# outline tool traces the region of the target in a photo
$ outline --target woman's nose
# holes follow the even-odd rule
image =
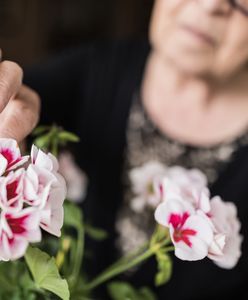
[[[198,0],[198,1],[204,9],[210,13],[228,13],[231,9],[230,1],[228,0]]]

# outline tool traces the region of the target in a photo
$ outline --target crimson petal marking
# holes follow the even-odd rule
[[[13,162],[14,157],[13,152],[9,149],[2,149],[1,152],[1,154],[5,157],[8,162],[8,165]]]
[[[174,232],[173,237],[175,241],[175,242],[179,242],[182,241],[187,245],[190,247],[192,247],[192,244],[190,240],[189,241],[189,236],[194,236],[198,233],[194,230],[190,229],[179,230],[181,229],[176,229]]]
[[[18,195],[17,191],[18,185],[19,184],[18,180],[13,181],[12,183],[8,184],[6,188],[7,190],[7,199],[10,200],[14,198]]]
[[[169,224],[172,224],[173,227],[176,228],[180,227],[181,228],[184,224],[190,215],[190,214],[186,212],[184,213],[182,214],[184,215],[174,214],[172,213],[170,216],[169,220]]]
[[[26,220],[28,217],[28,215],[23,216],[18,218],[13,218],[10,214],[6,214],[6,219],[11,229],[14,234],[22,234],[26,232],[26,227],[25,229],[24,224]]]

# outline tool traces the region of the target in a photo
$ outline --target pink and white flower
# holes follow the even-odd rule
[[[168,169],[166,175],[168,178],[180,187],[181,191],[184,195],[184,197],[190,197],[193,191],[195,190],[200,191],[205,187],[207,186],[207,178],[204,173],[197,169],[188,169],[178,166],[174,166],[169,168]]]
[[[209,193],[207,189],[207,179],[205,175],[201,171],[197,169],[186,169],[182,167],[178,166],[168,167],[165,175],[160,181],[154,182],[158,187],[155,189],[160,192],[160,197],[164,200],[172,194],[181,195],[183,199],[195,204],[196,199],[201,197],[202,191],[209,199]],[[210,209],[210,206],[207,208]]]
[[[152,208],[156,208],[160,201],[160,196],[154,188],[154,182],[158,181],[164,176],[166,172],[166,168],[160,163],[156,161],[150,161],[142,166],[131,170],[129,175],[132,186],[133,192],[136,196],[131,202],[131,207],[135,212],[140,212],[147,206]]]
[[[39,149],[34,145],[33,144],[31,151],[31,161],[33,165],[41,170],[46,170],[50,172],[56,177],[56,181],[53,183],[57,186],[59,185],[63,187],[64,191],[67,192],[67,188],[66,186],[64,177],[59,173],[59,164],[57,159],[53,154],[49,153],[47,154],[43,151]]]
[[[21,168],[14,172],[14,171],[10,172],[6,177],[0,177],[0,208],[5,211],[19,211],[22,209],[23,205],[23,188],[25,172],[25,169]]]
[[[40,226],[46,231],[54,235],[59,236],[61,235],[61,229],[63,225],[64,212],[63,209],[63,203],[67,192],[64,178],[58,173],[58,161],[51,153],[47,154],[33,146],[31,154],[31,160],[32,164],[27,168],[27,175],[25,179],[25,187],[24,191],[25,201],[34,207],[35,206],[40,209],[41,217]]]
[[[20,148],[19,147],[16,141],[12,139],[8,139],[2,138],[0,140],[0,176],[2,176],[6,171],[10,171],[19,167],[28,161],[29,157],[30,156],[21,156]]]
[[[239,232],[241,226],[237,216],[237,209],[233,203],[224,202],[217,196],[210,200],[210,193],[206,186],[204,177],[198,172],[193,172],[176,167],[176,169],[171,168],[167,170],[167,174],[160,183],[160,189],[163,202],[156,208],[155,217],[158,223],[169,228],[172,242],[175,246],[175,255],[184,260],[196,260],[201,259],[207,256],[215,262],[218,266],[229,269],[234,267],[237,263],[241,255],[241,249],[242,237]],[[195,176],[187,176],[191,174]]]
[[[59,166],[58,161],[56,157],[50,153],[47,154],[43,151],[39,149],[34,145],[33,144],[31,151],[31,163],[43,169],[47,169],[48,171],[55,172],[55,173],[58,172]]]
[[[39,242],[41,239],[41,231],[39,226],[40,220],[40,216],[39,212],[32,208],[27,208],[17,213],[1,212],[0,235],[0,259],[5,260],[5,261],[18,259],[24,255],[28,246],[29,242]]]
[[[61,228],[63,224],[63,202],[66,196],[66,187],[64,179],[58,172],[58,160],[51,154],[46,154],[33,145],[31,153],[31,163],[25,168],[18,168],[29,159],[29,156],[22,157],[16,141],[9,139],[0,139],[0,237],[0,260],[14,260],[19,258],[24,255],[29,243],[38,242],[41,240],[41,228],[59,237]]]
[[[216,196],[211,201],[211,209],[209,214],[210,218],[214,225],[215,229],[215,235],[213,243],[210,248],[208,257],[212,259],[217,265],[223,268],[230,269],[234,267],[237,263],[241,255],[241,245],[243,238],[240,233],[241,224],[237,216],[237,211],[236,207],[233,203],[229,202],[224,202],[220,197]]]
[[[24,186],[23,193],[24,201],[29,205],[37,207],[41,209],[44,208],[45,205],[48,198],[52,183],[57,181],[57,179],[55,175],[51,172],[44,168],[40,168],[35,165],[30,164],[27,169],[26,172],[24,179]]]
[[[210,222],[204,217],[196,211],[192,204],[178,197],[168,199],[160,204],[157,208],[155,212],[155,218],[158,223],[164,226],[169,228],[170,232],[171,239],[175,247],[175,255],[179,258],[183,260],[193,261],[202,259],[208,255],[208,250],[213,240],[213,229]]]
[[[63,186],[60,181],[60,184],[59,184],[52,186],[45,206],[42,210],[41,218],[41,222],[40,225],[42,229],[54,235],[59,237],[61,234],[61,229],[63,225],[64,216],[63,203],[66,196],[66,194],[65,183]]]
[[[210,210],[210,193],[208,188],[204,186],[200,187],[200,186],[197,187],[193,185],[188,182],[188,184],[182,185],[181,186],[181,182],[178,182],[169,177],[165,176],[161,181],[156,184],[158,186],[155,190],[160,191],[161,199],[161,201],[167,201],[165,200],[172,198],[170,197],[176,198],[180,198],[187,202],[191,203],[196,210],[201,210],[207,214]]]

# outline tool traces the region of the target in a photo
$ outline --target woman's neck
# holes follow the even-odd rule
[[[211,143],[237,134],[244,129],[248,122],[248,103],[247,98],[248,92],[247,81],[248,77],[246,71],[241,71],[232,78],[231,77],[221,80],[210,78],[188,74],[167,62],[162,61],[152,52],[147,63],[143,81],[141,93],[145,108],[157,125],[168,133],[168,130],[179,137],[184,135],[185,139],[197,141],[204,130],[206,136],[201,137],[203,143]],[[226,126],[226,131],[223,130],[222,126]],[[188,128],[184,127],[187,122]],[[184,128],[188,132],[183,132]],[[186,136],[191,134],[195,136]],[[178,124],[175,124],[175,119]]]
[[[198,99],[203,104],[207,106],[211,103],[215,95],[223,95],[223,97],[227,102],[229,98],[228,95],[245,93],[247,96],[248,90],[247,84],[248,76],[248,70],[243,69],[233,75],[223,79],[197,75],[188,73],[180,69],[176,66],[170,63],[170,61],[162,61],[155,53],[151,53],[147,63],[143,84],[144,91],[146,94],[146,86],[149,92],[150,86],[156,86],[157,92],[160,96],[164,95],[173,94],[180,98],[180,96],[187,99],[187,97]]]

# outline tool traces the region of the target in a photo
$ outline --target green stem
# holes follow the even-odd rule
[[[104,271],[97,277],[92,281],[84,286],[84,290],[91,290],[114,277],[138,265],[144,261],[151,257],[161,248],[167,245],[169,241],[170,240],[165,240],[161,243],[155,244],[144,252],[139,255],[128,261],[127,258],[122,258]],[[168,252],[174,250],[174,246],[170,246],[166,248],[163,249]]]
[[[130,269],[139,264],[150,257],[154,254],[154,251],[151,249],[149,249],[141,255],[137,257],[128,263],[122,264],[117,265],[116,267],[109,270],[105,271],[97,277],[91,282],[84,287],[85,290],[91,290],[95,288],[103,283],[108,280]]]
[[[56,157],[58,156],[58,136],[57,138],[58,133],[58,129],[54,124],[51,130],[51,146],[50,144],[51,149],[51,153]]]
[[[122,257],[117,261],[111,265],[104,271],[105,273],[110,271],[120,265],[123,264],[130,262],[130,260],[134,259],[135,258],[141,254],[145,252],[149,245],[149,243],[148,242],[143,245],[137,250],[137,249],[127,254],[126,256]]]
[[[70,277],[71,289],[72,287],[72,290],[76,283],[78,278],[79,278],[80,270],[82,266],[82,262],[84,253],[84,232],[83,227],[81,227],[78,229],[77,236],[77,242],[76,253],[72,271],[72,273]]]

